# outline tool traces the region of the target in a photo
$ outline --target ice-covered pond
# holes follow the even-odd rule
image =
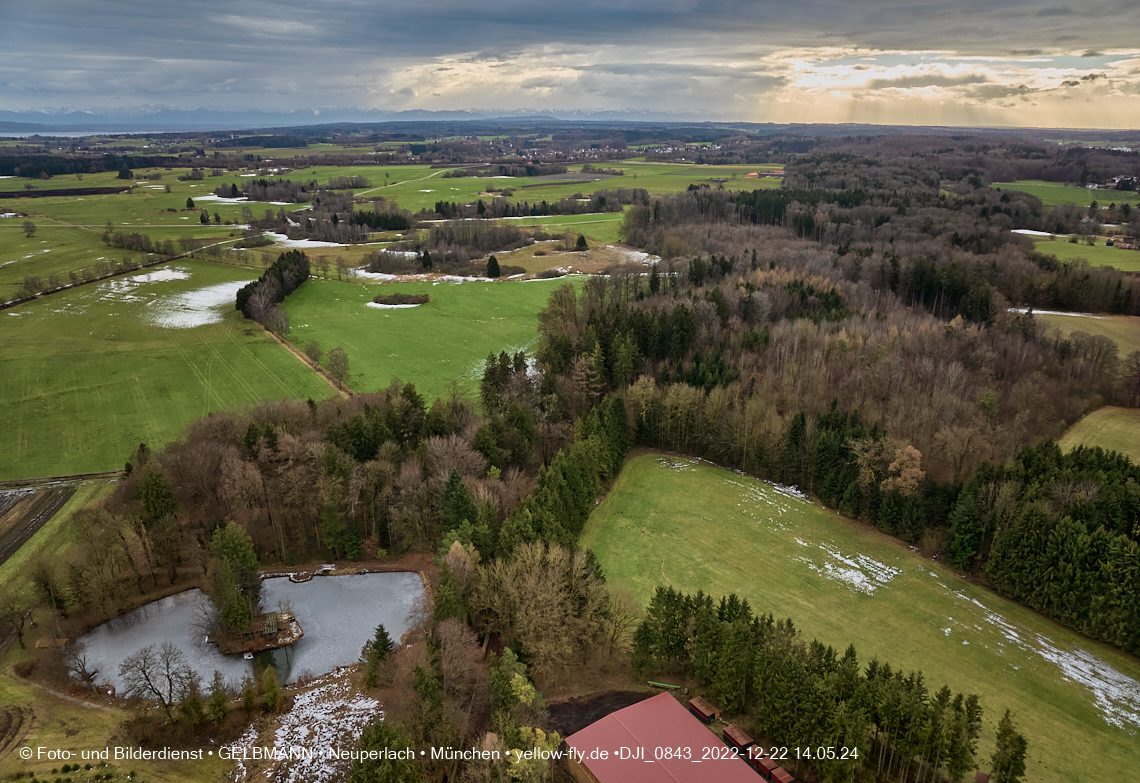
[[[284,577],[263,580],[262,610],[274,611],[284,599],[289,602],[305,634],[295,645],[274,652],[275,664],[284,681],[293,682],[300,673],[318,675],[357,661],[364,643],[372,636],[377,625],[382,623],[393,640],[399,640],[409,626],[414,605],[423,593],[422,581],[417,573],[400,572],[342,576],[318,576],[307,582],[295,583]],[[223,656],[215,645],[206,643],[200,620],[202,603],[208,600],[200,590],[194,589],[155,601],[93,629],[80,640],[87,656],[88,669],[99,671],[95,681],[122,687],[117,673],[123,660],[144,647],[170,641],[178,647],[207,685],[215,669],[220,671],[235,688],[245,674],[253,672],[253,663],[238,656]]]

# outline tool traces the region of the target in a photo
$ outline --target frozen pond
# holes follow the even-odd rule
[[[274,611],[281,600],[288,600],[304,632],[303,638],[291,647],[273,652],[278,671],[285,683],[294,681],[300,673],[318,675],[357,661],[363,646],[381,622],[395,642],[407,631],[413,607],[423,593],[422,581],[417,573],[399,572],[344,576],[318,576],[305,583],[294,583],[283,577],[263,580],[262,611]],[[244,676],[253,671],[252,664],[239,656],[223,656],[215,645],[204,643],[205,632],[200,628],[201,604],[208,600],[200,590],[194,589],[161,599],[99,626],[81,638],[88,658],[88,668],[99,671],[95,681],[121,687],[117,671],[123,660],[145,646],[172,642],[182,651],[207,686],[215,669],[221,671],[234,689]]]

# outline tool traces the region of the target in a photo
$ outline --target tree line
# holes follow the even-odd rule
[[[286,334],[288,330],[288,317],[278,305],[310,276],[310,265],[307,257],[302,251],[292,250],[281,254],[259,278],[238,290],[235,299],[235,309],[241,311],[246,318],[257,321],[278,334]]]
[[[874,658],[863,670],[853,645],[842,654],[818,641],[806,642],[791,621],[754,613],[748,602],[733,595],[716,600],[708,594],[687,595],[669,587],[657,588],[633,637],[632,666],[638,671],[682,672],[713,692],[714,702],[728,714],[741,716],[774,744],[796,747],[854,748],[856,757],[813,760],[813,770],[824,781],[850,780],[860,773],[894,781],[958,780],[978,765],[977,744],[984,714],[977,695],[952,692],[946,685],[932,691],[921,671],[904,672]],[[1008,709],[999,728],[996,748],[990,760],[991,780],[1007,783],[1018,780],[1025,772],[1027,742],[1014,726]]]

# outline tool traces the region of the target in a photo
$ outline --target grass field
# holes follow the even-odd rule
[[[611,492],[588,519],[580,544],[594,550],[610,585],[629,587],[644,604],[658,584],[720,596],[733,592],[748,599],[755,610],[791,618],[807,638],[816,638],[841,650],[853,642],[864,665],[873,657],[908,670],[921,668],[932,691],[945,682],[954,689],[980,694],[987,715],[978,758],[989,759],[997,722],[1008,707],[1030,743],[1027,781],[1086,783],[1128,780],[1140,763],[1140,661],[1089,641],[963,579],[874,530],[776,490],[772,485],[703,463],[670,456],[646,455],[629,460]]]
[[[39,276],[46,285],[52,274],[58,275],[63,283],[69,282],[68,273],[90,266],[99,258],[120,259],[124,254],[136,258],[139,253],[110,250],[101,240],[100,233],[88,229],[65,227],[39,220],[35,235],[28,238],[18,224],[24,221],[0,220],[0,297],[6,299],[15,294],[28,275]]]
[[[1140,251],[1120,249],[1105,246],[1103,239],[1093,246],[1071,243],[1064,239],[1042,239],[1036,243],[1035,249],[1039,252],[1056,256],[1060,261],[1070,261],[1083,258],[1092,266],[1112,266],[1118,270],[1140,272]]]
[[[1070,204],[1087,207],[1095,200],[1101,208],[1113,203],[1119,205],[1124,203],[1137,204],[1140,200],[1140,194],[1135,192],[1081,188],[1070,184],[1032,180],[1011,182],[1000,182],[992,183],[992,187],[1004,190],[1013,190],[1025,192],[1038,197],[1045,206],[1056,206]]]
[[[568,280],[521,282],[407,283],[378,286],[312,279],[287,300],[286,307],[293,328],[289,340],[301,348],[316,339],[326,353],[339,346],[348,353],[351,373],[350,386],[364,393],[386,388],[394,376],[414,384],[429,403],[438,395],[443,395],[452,379],[460,382],[465,392],[474,390],[482,373],[482,364],[489,352],[527,350],[537,342],[537,312],[544,307],[551,292]],[[407,309],[381,309],[367,306],[378,293],[428,293],[430,303]]]
[[[1059,444],[1064,451],[1068,451],[1079,445],[1090,446],[1099,446],[1105,449],[1119,452],[1131,458],[1133,462],[1140,464],[1140,409],[1132,409],[1106,406],[1087,415],[1074,424],[1062,437]]]
[[[1100,316],[1094,317],[1062,315],[1050,313],[1039,313],[1034,315],[1043,322],[1057,326],[1067,335],[1077,331],[1108,337],[1117,343],[1120,357],[1123,357],[1134,351],[1140,350],[1140,317],[1130,316]]]
[[[509,219],[501,222],[510,225],[540,227],[549,234],[557,234],[566,231],[584,235],[591,243],[615,243],[619,241],[618,231],[622,223],[624,213],[618,213],[571,215]]]
[[[0,357],[0,394],[5,447],[0,453],[0,478],[69,474],[119,468],[140,441],[157,447],[176,437],[189,421],[227,406],[280,397],[325,398],[334,392],[324,380],[257,328],[246,323],[230,304],[236,287],[257,275],[250,270],[190,260],[52,295],[0,313],[5,350]],[[216,322],[189,325],[216,318]]]
[[[30,538],[16,553],[0,566],[0,590],[16,578],[26,576],[26,567],[33,558],[40,556],[58,564],[69,548],[76,540],[75,531],[70,525],[72,515],[86,506],[108,496],[114,488],[114,482],[101,480],[86,482],[80,485],[67,503]]]

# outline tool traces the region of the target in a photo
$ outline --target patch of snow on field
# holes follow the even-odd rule
[[[351,762],[328,757],[334,752],[353,751],[365,727],[377,717],[384,718],[380,703],[353,691],[345,677],[345,670],[340,669],[317,681],[317,686],[295,696],[292,709],[279,720],[272,745],[283,760],[266,770],[264,779],[284,783],[300,783],[304,781],[337,779]],[[253,728],[229,747],[239,759],[246,755],[243,750],[264,746]],[[239,761],[235,780],[245,780],[248,772]],[[312,756],[288,758],[293,748],[305,748],[306,754],[294,752],[294,756]]]
[[[189,279],[191,274],[187,269],[179,267],[169,267],[146,273],[113,279],[99,285],[98,291],[101,299],[127,302],[138,301],[138,297],[131,296],[140,286],[152,283],[165,282]]]
[[[1017,628],[1001,615],[991,610],[979,601],[953,590],[955,596],[980,608],[985,621],[995,628],[1009,642],[1024,651],[1033,653],[1058,667],[1062,676],[1082,685],[1091,692],[1096,706],[1106,722],[1134,734],[1140,726],[1140,682],[1120,672],[1097,656],[1085,649],[1061,650],[1049,637]]]
[[[363,266],[354,270],[355,275],[366,279],[379,280],[390,280],[395,279],[397,275],[385,273],[368,272]]]
[[[697,467],[696,463],[690,460],[682,458],[662,457],[658,457],[657,461],[658,465],[674,470],[683,471],[696,471]]]
[[[211,195],[199,196],[194,199],[195,203],[202,202],[216,202],[229,204],[244,203],[249,200],[244,197],[234,198],[222,197],[212,194]]]
[[[784,530],[790,527],[786,519],[790,519],[791,508],[784,504],[783,499],[771,491],[777,487],[769,483],[752,480],[740,480],[725,477],[724,482],[735,487],[742,493],[741,501],[742,513],[747,516],[764,524],[771,529]],[[765,513],[769,515],[759,516]]]
[[[1106,319],[1105,317],[1089,313],[1043,310],[1030,308],[1009,308],[1009,312],[1014,312],[1024,314],[1031,312],[1035,315],[1047,315],[1068,316],[1090,318],[1100,320]]]
[[[776,491],[782,494],[801,500],[808,501],[808,496],[807,495],[794,486],[783,485],[765,481],[765,483],[772,487]]]
[[[1049,232],[1027,229],[1015,229],[1010,232],[1031,236],[1056,236],[1067,237],[1067,234],[1057,234]]]
[[[607,245],[625,257],[627,261],[636,262],[659,261],[660,257],[649,254],[643,251],[634,250],[618,245]]]
[[[412,308],[420,306],[418,303],[412,304],[384,304],[372,302],[368,302],[365,306],[378,309],[403,309]]]
[[[150,303],[151,310],[149,319],[153,324],[165,328],[191,328],[221,321],[223,316],[219,309],[226,307],[232,307],[238,290],[244,286],[247,281],[230,281],[162,298]]]
[[[807,558],[797,558],[814,571],[834,580],[842,582],[855,590],[868,595],[874,594],[876,590],[889,584],[895,576],[902,573],[901,569],[886,565],[866,555],[858,554],[848,558],[835,547],[828,544],[818,544],[819,548],[828,554],[835,562],[826,562],[821,565]]]
[[[297,248],[332,247],[347,247],[347,245],[341,244],[307,239],[299,240],[292,240],[283,234],[272,232],[265,232],[264,236],[271,238],[280,246],[286,247]]]

